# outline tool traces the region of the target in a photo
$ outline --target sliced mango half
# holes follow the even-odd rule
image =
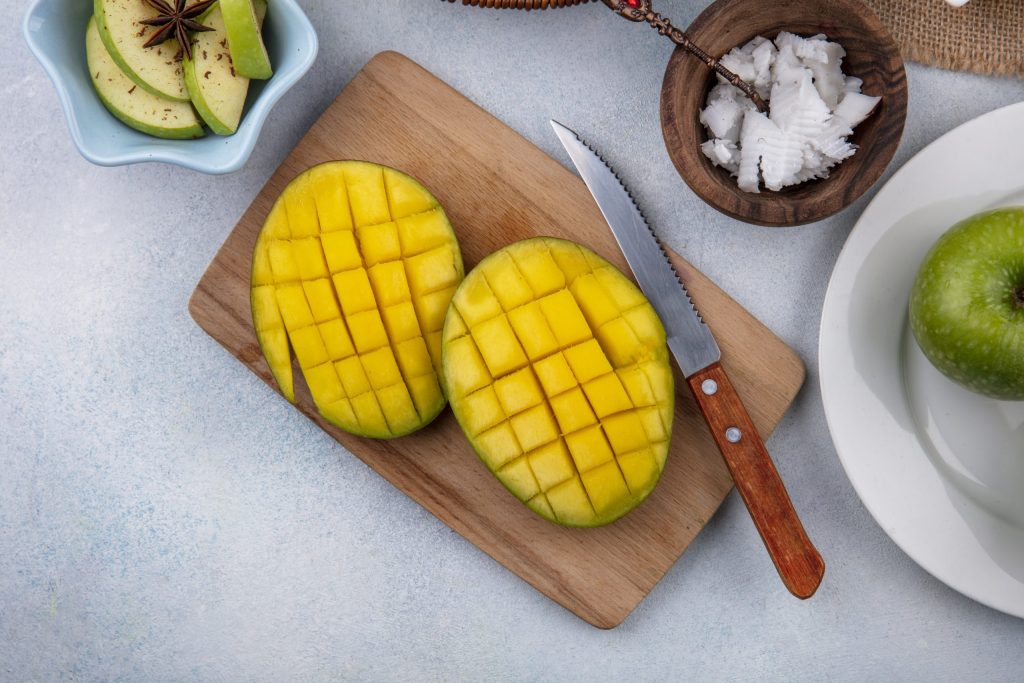
[[[482,461],[509,491],[540,516],[567,526],[598,526],[612,522],[638,506],[655,487],[666,462],[673,419],[674,385],[663,326],[647,299],[620,271],[590,250],[571,242],[550,238],[536,238],[511,244],[483,260],[462,282],[452,300],[443,332],[443,381],[454,414]]]
[[[289,184],[270,211],[255,245],[251,283],[252,314],[259,344],[281,392],[295,402],[292,354],[297,360],[318,411],[328,421],[346,431],[371,438],[390,438],[409,434],[430,423],[447,403],[439,383],[442,326],[450,300],[464,273],[460,249],[446,214],[431,193],[413,178],[391,168],[356,160],[325,163],[302,173]]]

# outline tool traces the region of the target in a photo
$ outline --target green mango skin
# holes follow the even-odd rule
[[[1024,207],[1009,207],[978,214],[955,225],[936,242],[923,261],[912,289],[909,307],[911,330],[923,353],[940,372],[971,391],[996,399],[1007,400],[1024,400]]]

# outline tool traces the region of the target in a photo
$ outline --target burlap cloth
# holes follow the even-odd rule
[[[906,58],[923,63],[949,69],[1024,77],[1024,0],[974,0],[959,8],[952,7],[942,0],[864,0],[873,7],[890,30]]]

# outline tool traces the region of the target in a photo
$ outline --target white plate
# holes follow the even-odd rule
[[[955,222],[984,209],[1024,203],[1024,106],[1023,102],[987,114],[957,128],[925,148],[893,176],[862,214],[839,258],[825,299],[820,336],[820,374],[825,413],[841,461],[862,502],[890,537],[923,568],[948,585],[982,604],[1024,618],[1024,402],[997,402],[967,392],[938,373],[920,352],[908,328],[907,301],[918,266],[933,242]]]

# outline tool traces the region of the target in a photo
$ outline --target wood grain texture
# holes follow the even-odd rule
[[[841,44],[847,52],[843,65],[844,73],[864,79],[863,93],[883,97],[876,111],[855,129],[851,141],[860,147],[857,153],[834,168],[830,178],[803,183],[777,192],[765,190],[758,194],[741,191],[728,171],[712,165],[699,148],[708,137],[697,116],[716,77],[702,63],[681,49],[675,50],[666,69],[661,94],[661,117],[663,133],[669,154],[682,178],[699,197],[721,212],[742,221],[769,226],[794,226],[822,219],[844,209],[869,189],[882,175],[899,146],[906,116],[908,91],[903,61],[896,43],[876,14],[859,0],[719,0],[710,5],[686,30],[691,39],[712,55],[721,55],[759,35],[773,38],[783,30],[806,36],[822,33]]]
[[[291,179],[314,164],[337,159],[362,159],[392,166],[419,178],[443,204],[459,237],[467,269],[498,248],[516,240],[541,234],[571,239],[584,243],[625,271],[625,262],[598,210],[581,180],[526,140],[405,57],[387,51],[373,58],[342,92],[263,187],[204,274],[190,302],[190,312],[199,325],[272,387],[273,381],[256,343],[249,305],[249,276],[253,246],[260,228],[276,197]],[[620,623],[655,585],[709,519],[733,485],[684,381],[677,376],[678,401],[670,454],[661,483],[645,503],[617,523],[596,530],[567,529],[541,519],[515,500],[477,459],[448,409],[430,426],[412,436],[390,441],[365,440],[342,432],[321,420],[297,372],[297,407],[364,462],[459,533],[549,597],[597,627],[610,628]],[[676,266],[720,340],[724,361],[762,436],[770,434],[802,384],[805,370],[799,358],[765,327],[683,260],[675,258]]]
[[[741,496],[784,583],[793,595],[802,599],[810,598],[819,587],[825,568],[822,558],[811,542],[794,508],[788,493],[763,442],[729,378],[720,363],[715,363],[687,379],[689,384]]]

